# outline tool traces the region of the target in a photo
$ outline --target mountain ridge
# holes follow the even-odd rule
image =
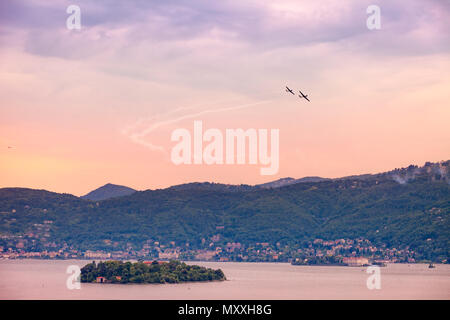
[[[136,190],[129,187],[115,184],[108,183],[100,187],[91,191],[85,195],[79,198],[95,201],[99,201],[117,197],[126,196],[136,192]]]
[[[268,243],[274,248],[286,246],[293,248],[302,248],[315,239],[326,239],[334,241],[341,239],[364,239],[379,247],[413,251],[415,258],[442,261],[450,257],[450,184],[449,175],[450,161],[436,163],[427,163],[422,167],[412,166],[374,175],[363,175],[349,178],[291,184],[278,188],[257,188],[250,192],[230,190],[219,185],[195,184],[186,188],[171,188],[154,190],[138,191],[126,196],[112,198],[94,202],[66,194],[61,194],[40,190],[13,188],[0,188],[0,248],[11,248],[19,244],[18,250],[43,250],[50,247],[70,248],[74,250],[135,251],[156,242],[169,248],[173,242],[181,247],[196,250],[208,250],[210,244],[222,248],[234,243],[250,248],[259,243]]]
[[[201,182],[197,181],[180,184],[175,185],[160,189],[154,189],[136,190],[126,186],[116,185],[109,183],[88,193],[80,198],[97,201],[130,194],[137,191],[160,190],[186,190],[190,189],[205,190],[227,191],[231,192],[250,191],[261,189],[279,188],[300,183],[321,182],[326,181],[356,179],[361,180],[391,177],[395,181],[401,184],[413,180],[416,175],[422,170],[427,169],[433,170],[435,173],[443,176],[445,180],[450,182],[450,174],[449,170],[441,168],[447,168],[450,160],[431,163],[433,162],[427,162],[421,167],[414,165],[402,168],[396,168],[392,170],[373,174],[367,174],[353,175],[335,178],[326,178],[315,176],[309,176],[298,178],[286,177],[264,183],[252,185],[246,184],[229,184],[217,182],[211,182],[207,181]],[[90,196],[91,194],[95,195],[97,191],[108,186],[126,188],[123,194],[112,192],[112,197],[108,194],[99,198]]]

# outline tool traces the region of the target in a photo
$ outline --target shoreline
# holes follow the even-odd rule
[[[294,265],[289,262],[255,261],[221,261],[199,260],[176,260],[188,264],[192,263],[196,263],[235,264],[263,264],[274,265],[281,264],[290,265],[294,267],[348,267],[353,268],[374,266],[385,267],[389,265],[429,265],[430,262],[395,262],[387,262],[385,266],[381,266],[374,264],[363,266],[338,265],[334,264],[325,264],[303,265]],[[78,258],[63,259],[41,258],[18,258],[10,259],[0,258],[0,262],[5,261],[84,261],[88,262],[97,261],[108,261],[139,262],[135,259],[120,260],[114,259],[86,259]],[[435,263],[431,263],[435,266],[441,265],[442,266],[449,265],[445,263]],[[171,260],[159,260],[158,261],[168,262]]]

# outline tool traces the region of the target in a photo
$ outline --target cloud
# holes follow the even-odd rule
[[[447,31],[450,27],[449,5],[443,1],[379,1],[382,17],[382,30],[370,31],[366,28],[366,8],[373,1],[365,0],[352,1],[326,0],[319,2],[293,0],[263,1],[250,0],[244,1],[231,0],[217,1],[194,0],[154,1],[76,1],[82,12],[82,31],[70,31],[65,28],[66,10],[69,1],[50,2],[42,0],[1,1],[0,22],[3,28],[0,34],[1,51],[18,44],[26,54],[49,60],[67,61],[68,69],[80,68],[112,79],[121,78],[153,85],[150,94],[161,95],[154,84],[171,88],[176,91],[203,93],[234,94],[249,97],[253,100],[275,98],[274,91],[288,83],[326,88],[335,75],[359,67],[377,68],[386,64],[395,65],[395,61],[413,56],[448,54],[450,47],[450,37]]]
[[[124,49],[156,42],[162,44],[173,43],[172,54],[190,55],[195,48],[195,40],[202,41],[220,42],[225,46],[230,42],[244,44],[251,50],[261,52],[278,48],[306,46],[316,43],[336,42],[355,39],[362,49],[382,53],[389,48],[402,54],[435,52],[449,49],[450,9],[447,1],[379,1],[382,17],[382,29],[377,33],[367,31],[365,23],[367,17],[366,8],[373,2],[368,0],[348,1],[328,0],[317,2],[291,0],[273,1],[239,1],[235,0],[213,1],[198,0],[152,1],[131,0],[127,1],[90,1],[82,0],[75,2],[81,7],[83,28],[89,30],[83,39],[61,40],[68,35],[59,32],[65,28],[66,13],[65,9],[69,2],[63,1],[49,3],[45,1],[2,0],[1,25],[11,28],[25,29],[29,32],[26,48],[29,53],[47,56],[58,56],[64,58],[75,58],[70,54],[74,43],[80,46],[88,46],[93,51],[103,51],[107,47],[117,50]],[[94,45],[98,41],[103,45]],[[55,43],[49,46],[54,38]]]

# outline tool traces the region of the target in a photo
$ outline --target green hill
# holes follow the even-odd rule
[[[37,190],[10,188],[0,189],[0,230],[2,237],[0,244],[5,247],[15,239],[29,233],[44,234],[31,250],[43,249],[43,242],[51,242],[58,246],[66,245],[83,250],[112,250],[111,243],[115,243],[115,250],[124,250],[128,247],[141,248],[145,243],[156,241],[166,245],[172,241],[192,249],[205,247],[204,241],[218,236],[217,245],[224,245],[229,242],[238,242],[244,245],[266,242],[271,244],[296,245],[316,239],[365,238],[378,245],[400,248],[408,247],[424,259],[444,259],[449,257],[450,239],[450,185],[448,177],[450,160],[436,164],[428,164],[421,168],[413,166],[375,175],[367,175],[314,182],[304,182],[273,189],[259,188],[227,191],[221,188],[173,188],[136,192],[130,195],[94,202],[69,195]]]
[[[81,197],[81,198],[94,201],[105,200],[111,198],[124,196],[129,195],[137,191],[133,189],[125,186],[111,184],[109,183],[105,185],[96,189]]]

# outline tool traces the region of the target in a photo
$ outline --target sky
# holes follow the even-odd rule
[[[139,190],[162,188],[186,182],[205,181],[238,184],[256,184],[287,177],[321,176],[331,178],[357,174],[382,172],[396,168],[450,159],[450,2],[434,0],[345,1],[335,0],[313,1],[290,0],[264,1],[245,0],[103,1],[84,1],[5,0],[0,2],[0,187],[25,187],[82,195],[106,183],[122,184]],[[184,128],[192,132],[194,120],[201,120],[205,130],[215,128],[225,133],[227,129],[279,129],[279,171],[270,176],[260,174],[260,165],[249,164],[175,165],[169,156],[175,144],[170,137],[174,130]],[[81,30],[66,28],[67,7],[74,4],[81,9]],[[379,5],[382,28],[370,31],[366,24],[368,5]],[[284,91],[285,85],[308,94],[310,103]]]

